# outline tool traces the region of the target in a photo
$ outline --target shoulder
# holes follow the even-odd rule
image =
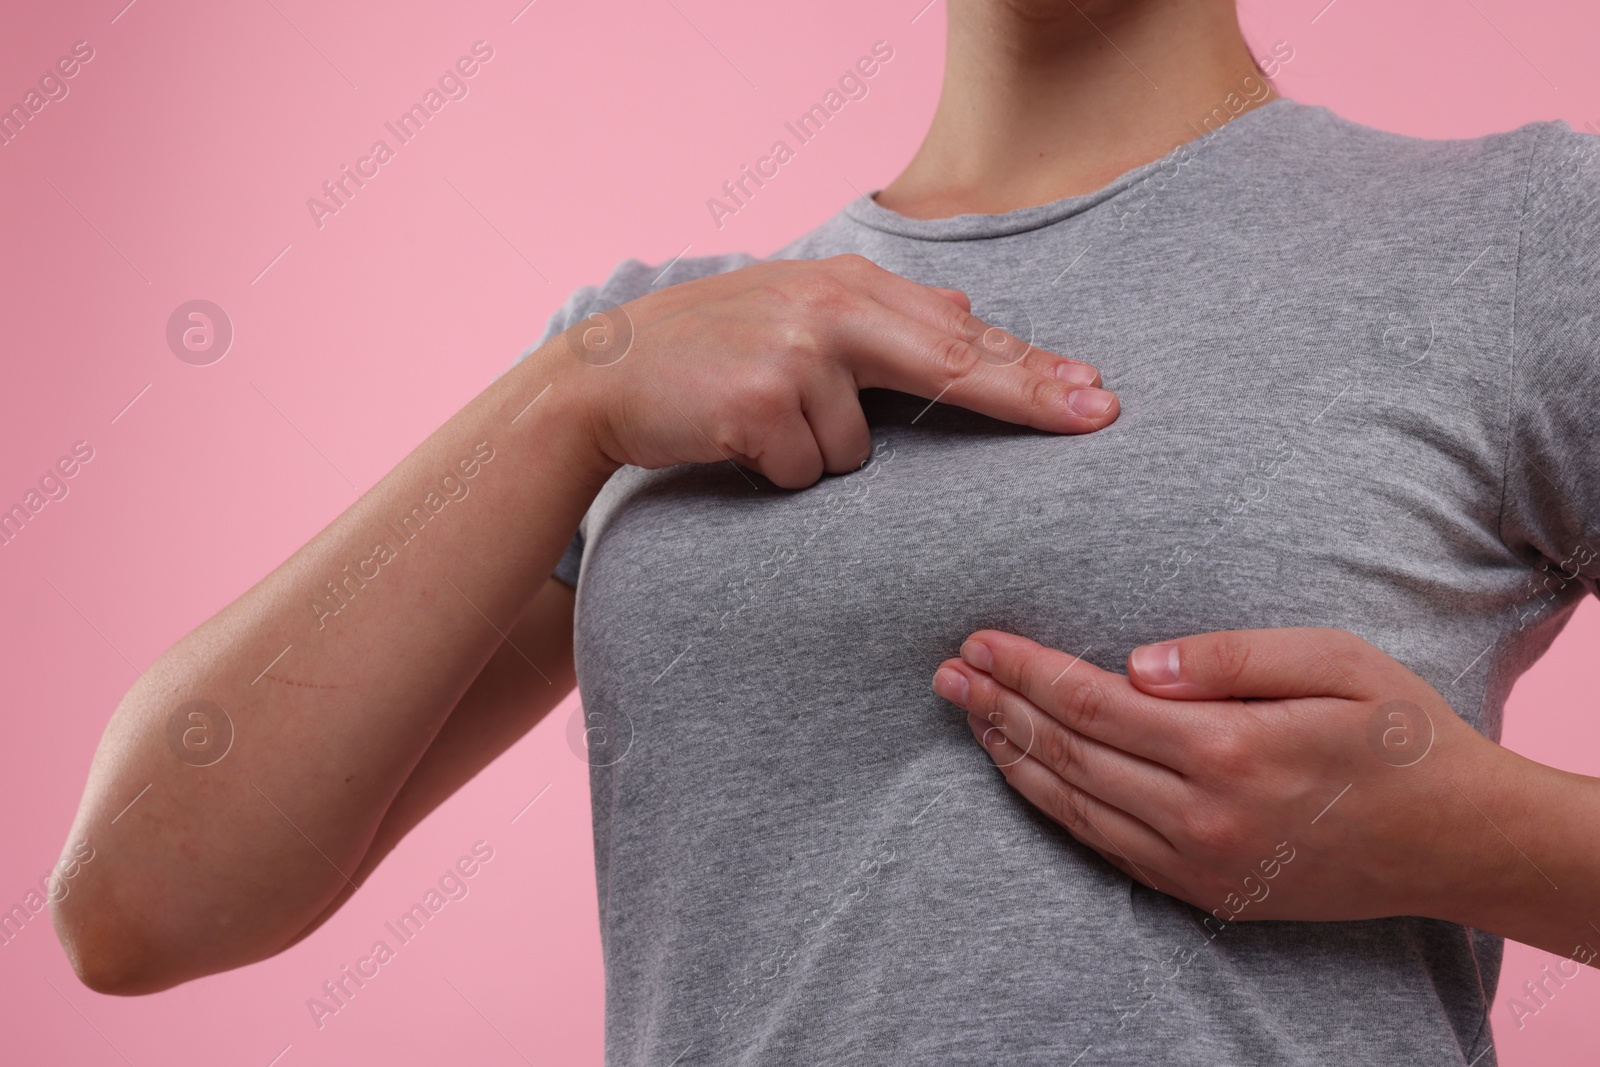
[[[848,209],[841,209],[814,228],[800,235],[767,256],[758,256],[742,251],[700,256],[681,255],[659,262],[628,258],[618,263],[603,281],[585,285],[573,293],[559,314],[564,328],[593,311],[604,310],[638,298],[653,290],[727,272],[770,260],[789,259],[818,259],[843,252],[857,251],[859,242],[852,231]]]
[[[1373,127],[1338,113],[1324,105],[1297,104],[1290,122],[1285,122],[1282,135],[1331,152],[1350,153],[1366,165],[1390,158],[1398,164],[1413,164],[1424,159],[1465,166],[1502,161],[1525,161],[1536,143],[1547,131],[1562,130],[1573,132],[1565,121],[1532,121],[1511,129],[1464,137],[1429,137]]]
[[[1373,199],[1373,206],[1403,202],[1437,205],[1443,216],[1460,222],[1469,217],[1520,215],[1531,193],[1552,189],[1550,177],[1564,171],[1571,180],[1586,164],[1591,185],[1595,179],[1594,146],[1600,137],[1574,131],[1566,121],[1534,121],[1506,130],[1474,136],[1443,138],[1425,137],[1371,127],[1318,105],[1300,105],[1291,119],[1275,129],[1280,155],[1296,154],[1299,169],[1317,173]]]
[[[656,288],[721,273],[757,262],[756,258],[744,253],[730,253],[701,257],[682,256],[660,263],[649,263],[636,258],[625,259],[616,265],[604,280],[581,285],[571,292],[560,306],[549,318],[541,336],[518,357],[519,361],[553,337],[595,312],[604,311],[642,296]]]
[[[1523,129],[1530,131],[1532,138],[1523,214],[1529,229],[1552,226],[1585,226],[1591,235],[1600,223],[1600,137],[1591,132],[1575,131],[1565,120],[1531,124]],[[1574,231],[1570,236],[1575,239],[1580,235]]]
[[[751,265],[759,261],[755,256],[741,252],[696,257],[682,256],[660,262],[649,262],[636,258],[623,259],[603,282],[583,288],[580,293],[587,291],[590,309],[601,310],[636,299],[655,289],[715,275]]]

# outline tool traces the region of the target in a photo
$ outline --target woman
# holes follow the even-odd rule
[[[103,992],[141,993],[273,955],[315,929],[416,822],[541,718],[582,678],[607,979],[608,1063],[1493,1063],[1488,1017],[1504,936],[1590,962],[1600,938],[1584,894],[1600,882],[1583,823],[1600,805],[1597,782],[1530,763],[1494,745],[1508,688],[1595,587],[1600,450],[1594,419],[1600,188],[1589,139],[1551,122],[1474,140],[1433,142],[1380,133],[1272,93],[1225,0],[951,0],[946,87],[926,142],[898,179],[775,254],[622,264],[604,284],[575,292],[536,346],[285,565],[165,654],[114,713],[68,847],[153,783],[54,914],[82,980]]]

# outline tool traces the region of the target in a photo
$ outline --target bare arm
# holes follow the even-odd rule
[[[595,457],[581,414],[564,406],[559,386],[528,406],[552,380],[551,354],[542,348],[475,398],[330,525],[266,578],[165,652],[123,698],[102,738],[65,852],[84,840],[94,849],[52,910],[59,936],[85,984],[103,992],[143,993],[271,956],[319,924],[412,825],[571,690],[571,592],[547,577],[612,465]],[[221,709],[232,728],[232,743],[221,757],[222,715],[195,700]]]
[[[551,577],[469,688],[391,803],[361,863],[327,908],[282,948],[292,947],[317,929],[335,913],[414,826],[528,732],[571,692],[575,683],[571,638],[575,601],[574,589]]]
[[[571,594],[548,585],[548,576],[597,490],[621,464],[652,468],[738,459],[787,489],[859,468],[872,447],[859,389],[895,388],[1050,432],[1089,433],[1115,420],[1118,406],[1093,367],[1035,347],[972,316],[964,294],[920,286],[852,255],[817,261],[772,261],[654,291],[559,335],[479,395],[338,519],[263,581],[167,651],[123,698],[102,739],[64,855],[71,885],[52,911],[60,937],[82,980],[101,992],[143,993],[270,956],[316,928],[413,824],[545,713],[570,686]],[[549,684],[519,705],[518,663],[548,657]],[[501,643],[519,618],[509,652]]]

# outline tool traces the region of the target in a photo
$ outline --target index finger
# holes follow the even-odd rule
[[[1103,390],[1100,371],[1091,364],[1042,348],[972,314],[969,296],[959,289],[924,285],[883,268],[864,257],[846,255],[834,260],[844,277],[877,303],[922,323],[944,336],[931,342],[936,363],[966,363],[979,374],[975,383],[978,402],[974,403],[958,394],[950,402],[1015,422],[1013,414],[984,410],[985,393],[997,387],[1005,394],[1029,378],[986,374],[987,368],[1007,369],[1015,367],[1041,378],[1065,383],[1066,388],[1091,387],[1098,391],[1079,398],[1071,414],[1093,425],[1074,425],[1069,432],[1097,429],[1116,418],[1115,396]],[[923,396],[923,390],[889,386]],[[946,389],[957,383],[946,381]]]
[[[1181,772],[1193,764],[1194,739],[1210,728],[1211,706],[1195,701],[1172,701],[1141,692],[1123,675],[1101,669],[1078,656],[1043,646],[1020,635],[991,630],[975,631],[961,647],[962,659],[988,674],[1000,684],[1018,692],[1073,731]]]
[[[843,267],[873,300],[976,347],[981,360],[996,367],[1022,365],[1031,372],[1085,386],[1101,386],[1100,371],[1091,364],[1044,349],[972,314],[970,297],[962,290],[922,284],[880,267],[864,257],[845,256]]]
[[[936,327],[869,299],[836,320],[838,339],[850,354],[850,369],[858,388],[887,388],[951,404],[1012,423],[1058,433],[1084,433],[1100,429],[1116,419],[1119,409],[1116,394],[1088,385],[1099,377],[1093,368],[1035,346],[987,324],[927,289],[927,297],[944,305],[946,327]]]

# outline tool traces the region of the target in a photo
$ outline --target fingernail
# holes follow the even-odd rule
[[[1098,419],[1109,411],[1113,398],[1113,393],[1099,388],[1079,388],[1070,392],[1067,399],[1067,407],[1075,414],[1088,419]]]
[[[966,706],[969,694],[969,686],[966,678],[960,672],[948,667],[942,667],[934,674],[933,685],[934,691],[942,697],[960,706]]]
[[[961,651],[962,658],[977,669],[987,672],[993,672],[993,653],[989,646],[978,640],[969,640],[963,644]]]
[[[1137,647],[1131,654],[1131,666],[1144,682],[1154,685],[1167,685],[1179,681],[1179,648],[1175,642],[1165,642]]]
[[[1057,379],[1079,386],[1093,386],[1098,376],[1096,369],[1086,364],[1064,361],[1057,364],[1054,372]]]

